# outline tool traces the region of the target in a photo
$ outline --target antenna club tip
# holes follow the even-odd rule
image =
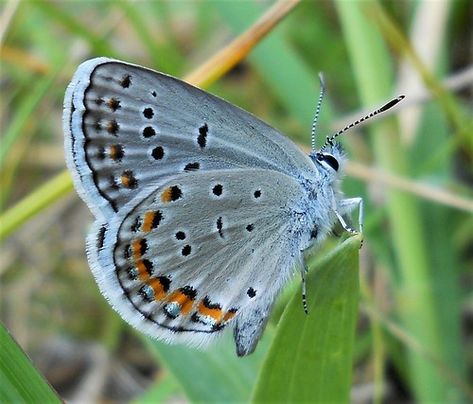
[[[406,95],[399,95],[399,96],[393,99],[381,107],[377,112],[377,113],[384,112],[389,109],[393,107],[406,97],[404,96]]]

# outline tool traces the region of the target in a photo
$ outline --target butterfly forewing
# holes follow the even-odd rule
[[[80,66],[66,94],[64,123],[66,133],[70,133],[70,139],[65,141],[70,168],[76,173],[75,179],[83,197],[95,215],[109,217],[134,197],[138,191],[166,176],[206,170],[251,167],[265,168],[296,176],[313,171],[313,164],[293,143],[269,126],[245,111],[203,91],[174,78],[142,67],[102,58],[87,61]]]

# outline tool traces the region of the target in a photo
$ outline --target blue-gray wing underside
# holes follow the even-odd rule
[[[194,345],[205,345],[231,322],[234,326],[238,354],[243,355],[252,352],[266,323],[274,299],[291,274],[295,261],[300,257],[297,250],[296,219],[292,214],[295,205],[302,196],[302,188],[293,178],[277,172],[260,169],[230,169],[195,173],[167,178],[154,187],[147,188],[121,209],[111,222],[97,229],[88,239],[89,261],[101,290],[115,308],[129,323],[150,335],[171,342],[184,342]]]
[[[68,164],[73,173],[76,187],[96,217],[110,217],[135,196],[138,191],[166,176],[201,170],[256,167],[282,172],[295,177],[313,171],[313,165],[309,158],[290,140],[271,127],[247,112],[184,82],[167,75],[138,66],[105,58],[96,58],[80,65],[65,95],[64,129],[66,136],[66,152]]]

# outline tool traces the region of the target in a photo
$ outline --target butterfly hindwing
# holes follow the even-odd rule
[[[66,135],[66,152],[69,167],[73,171],[76,187],[96,217],[109,218],[136,195],[138,191],[166,176],[208,170],[257,167],[283,172],[295,177],[313,170],[313,163],[293,143],[274,129],[247,112],[199,89],[172,77],[142,67],[104,58],[96,58],[83,63],[78,69],[67,91],[65,100],[64,128]]]
[[[204,345],[236,319],[241,319],[235,332],[239,354],[252,352],[266,322],[274,298],[287,280],[297,256],[290,255],[294,248],[294,236],[288,237],[288,231],[297,227],[293,213],[295,201],[301,198],[302,190],[299,184],[288,175],[261,169],[231,169],[202,172],[195,172],[163,179],[156,187],[148,187],[122,208],[110,224],[95,230],[103,236],[89,238],[89,259],[99,286],[116,310],[131,324],[150,335],[169,342],[186,342],[193,345]],[[248,318],[254,319],[249,325]]]

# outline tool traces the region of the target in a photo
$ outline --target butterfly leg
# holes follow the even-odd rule
[[[353,235],[358,234],[363,234],[364,210],[363,199],[359,197],[355,198],[351,198],[342,200],[339,205],[342,212],[341,214],[337,209],[333,209],[334,212],[343,228],[348,232]],[[359,210],[358,219],[358,225],[359,229],[358,231],[349,226],[346,222],[342,215],[351,212],[357,205]],[[361,243],[360,249],[362,245]]]
[[[308,268],[305,262],[304,262],[302,268],[301,266],[302,286],[302,302],[303,308],[305,313],[308,314],[307,302],[306,295],[306,275],[308,272]]]
[[[339,205],[342,212],[342,214],[349,213],[358,206],[359,213],[358,216],[359,233],[361,234],[363,233],[364,219],[364,207],[363,200],[360,196],[355,198],[352,198],[341,200]]]
[[[358,232],[358,231],[349,226],[343,217],[338,211],[334,209],[334,212],[338,219],[340,223],[344,230],[354,235],[359,233]]]

